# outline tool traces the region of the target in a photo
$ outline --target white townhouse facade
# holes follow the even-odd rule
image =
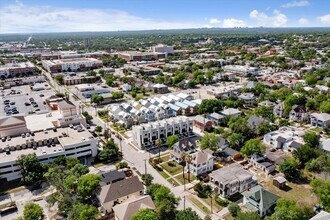
[[[150,123],[132,127],[133,137],[133,141],[139,148],[143,149],[150,148],[155,146],[155,142],[157,139],[161,139],[163,144],[166,144],[167,137],[175,134],[181,137],[189,137],[193,135],[193,120],[187,117],[183,116],[179,116],[177,117],[171,118],[159,121],[151,122]]]
[[[245,66],[235,65],[227,65],[223,67],[223,69],[225,72],[229,72],[245,76],[250,75],[256,75],[258,72],[258,68],[254,67]]]

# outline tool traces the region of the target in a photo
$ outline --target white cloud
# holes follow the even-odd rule
[[[211,18],[209,21],[210,24],[220,24],[221,22],[222,21],[216,18]]]
[[[273,26],[278,27],[285,26],[288,20],[286,15],[277,10],[274,10],[273,12],[273,16],[270,16],[262,12],[256,11],[258,10],[252,10],[249,15],[251,19],[256,20],[256,21],[258,25],[267,26]]]
[[[242,20],[237,19],[233,18],[227,18],[229,19],[224,19],[223,22],[223,26],[224,28],[239,27],[245,27],[246,25],[244,21]]]
[[[330,14],[328,14],[318,17],[318,21],[319,19],[321,23],[326,25],[330,25]]]
[[[196,28],[204,26],[201,24],[186,22],[170,22],[136,16],[128,13],[124,11],[108,9],[99,9],[59,8],[47,6],[29,6],[17,1],[16,4],[9,5],[0,7],[0,13],[1,17],[0,22],[0,33],[49,32],[63,32],[86,31],[107,31],[130,30],[166,29]]]
[[[309,20],[305,18],[300,18],[298,21],[299,24],[302,25],[308,25],[309,24]]]
[[[302,1],[297,1],[289,2],[280,6],[283,8],[289,8],[298,7],[302,7],[309,6],[310,5],[309,1],[305,0],[300,0]]]

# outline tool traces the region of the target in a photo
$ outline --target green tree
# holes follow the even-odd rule
[[[99,214],[97,208],[91,205],[85,204],[78,202],[76,202],[73,206],[68,213],[68,219],[73,220],[96,220]]]
[[[326,113],[330,114],[330,101],[325,101],[321,103],[320,106],[319,110],[323,113]]]
[[[232,202],[228,205],[228,209],[232,216],[235,217],[236,217],[238,213],[240,210],[240,208],[238,204],[233,202]]]
[[[297,105],[305,105],[307,101],[306,97],[303,95],[288,95],[285,100],[284,103],[284,111],[286,115],[288,115],[292,108],[292,106]]]
[[[244,135],[244,136],[248,136],[251,132],[251,131],[247,123],[247,120],[243,118],[239,117],[233,117],[229,119],[228,125],[232,132]]]
[[[271,108],[267,106],[262,106],[255,108],[254,111],[257,116],[264,118],[269,118],[267,119],[273,120],[274,118],[273,112]]]
[[[63,84],[64,75],[63,74],[59,74],[55,76],[55,80],[60,84]]]
[[[265,145],[258,139],[249,139],[242,148],[241,151],[242,154],[249,157],[250,156],[255,153],[259,153],[261,154],[265,153]]]
[[[98,94],[93,94],[91,97],[91,103],[97,103],[95,104],[100,105],[104,100],[103,96],[102,96]]]
[[[294,178],[300,177],[299,165],[299,161],[297,159],[293,158],[286,158],[284,162],[280,165],[279,169],[283,174],[284,172],[285,177],[286,177],[291,180],[296,179]]]
[[[309,85],[315,85],[317,83],[318,79],[316,75],[311,73],[308,73],[305,78],[305,82]]]
[[[279,199],[275,208],[275,212],[269,217],[268,216],[267,220],[279,220],[283,219],[298,220],[307,220],[311,218],[313,216],[313,212],[311,208],[302,206],[298,206],[295,201],[291,200]]]
[[[233,133],[228,137],[228,141],[230,146],[235,148],[238,149],[244,142],[245,137],[241,134]]]
[[[89,113],[85,111],[85,112],[82,113],[82,114],[85,118],[87,123],[90,124],[92,121],[93,117],[90,115],[89,114]]]
[[[22,155],[18,157],[17,161],[16,162],[20,170],[22,176],[22,180],[25,184],[30,185],[35,183],[43,179],[43,177],[44,169],[42,165],[39,161],[35,153],[32,154]]]
[[[76,176],[79,177],[84,175],[88,173],[89,171],[88,167],[85,165],[79,163],[77,164],[73,167],[71,169],[72,173]],[[68,159],[70,159],[69,157]]]
[[[157,215],[153,210],[146,208],[142,209],[141,209],[132,216],[131,220],[158,220]]]
[[[153,180],[154,179],[152,175],[147,173],[148,174],[142,174],[142,179],[145,184],[147,187],[151,185]]]
[[[325,209],[325,210],[329,212],[330,210],[330,182],[326,180],[317,179],[313,179],[315,180],[312,180],[311,185],[313,189],[313,191],[319,198],[321,203]]]
[[[312,132],[307,132],[303,137],[304,140],[306,144],[307,144],[311,147],[316,148],[319,146],[319,142],[320,138],[316,133]]]
[[[292,153],[295,158],[299,160],[301,167],[304,167],[306,163],[312,159],[317,158],[319,155],[320,154],[318,150],[312,148],[307,144],[306,144],[302,146],[293,151],[293,153]]]
[[[100,187],[100,183],[101,177],[100,175],[92,174],[87,174],[85,175],[80,177],[78,181],[77,191],[79,195],[83,198],[86,198],[92,196]]]
[[[43,210],[41,206],[35,203],[29,202],[24,206],[23,215],[24,219],[27,220],[40,220],[44,218],[44,214]]]
[[[200,141],[200,145],[201,149],[205,149],[208,148],[214,151],[217,151],[218,148],[217,145],[220,139],[220,138],[213,133],[205,133],[205,135],[201,137],[199,141]]]
[[[195,211],[194,211],[190,208],[188,208],[184,210],[181,210],[176,213],[175,220],[202,220]]]
[[[100,126],[96,126],[95,128],[95,132],[101,133],[103,128]]]
[[[175,143],[179,141],[179,139],[178,135],[172,135],[168,137],[167,138],[166,142],[167,146],[171,148]]]
[[[112,95],[112,99],[115,100],[122,99],[124,97],[124,93],[122,92],[112,92],[111,95]]]

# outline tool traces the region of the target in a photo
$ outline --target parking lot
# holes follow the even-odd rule
[[[49,107],[44,102],[48,97],[55,94],[54,90],[53,90],[48,86],[44,86],[48,90],[32,91],[28,85],[19,86],[4,90],[1,91],[1,101],[0,116],[5,116],[18,114],[26,116],[26,115],[36,113],[44,113],[49,111]],[[9,100],[9,104],[5,105],[3,101]],[[29,99],[31,99],[35,100],[31,102]],[[34,107],[32,102],[36,103]],[[15,107],[16,109],[18,111],[15,111]],[[7,112],[4,110],[7,109]]]

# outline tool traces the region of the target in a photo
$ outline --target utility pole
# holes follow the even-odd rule
[[[184,209],[185,211],[186,207],[186,196],[183,196],[184,200],[183,199],[184,204],[183,202]]]
[[[145,165],[145,174],[147,174],[147,162],[146,164],[147,159],[144,159]]]

